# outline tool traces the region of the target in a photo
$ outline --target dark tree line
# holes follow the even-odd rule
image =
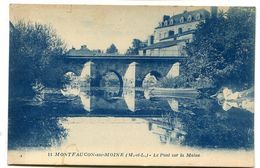
[[[137,55],[139,54],[139,50],[142,48],[146,47],[146,44],[144,43],[140,40],[135,38],[135,39],[132,40],[131,46],[129,46],[129,47],[125,53],[125,55]],[[106,50],[106,54],[117,54],[119,53],[117,48],[116,45],[112,43]]]
[[[129,47],[126,52],[126,55],[137,55],[139,54],[139,50],[144,47],[146,46],[141,40],[137,39],[133,39],[132,42],[132,46]]]
[[[118,54],[118,50],[116,46],[114,46],[116,45],[112,43],[110,46],[110,47],[107,48],[106,51],[107,54]]]

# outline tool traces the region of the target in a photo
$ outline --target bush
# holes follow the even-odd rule
[[[32,84],[38,81],[48,86],[57,85],[58,83],[58,77],[62,67],[59,64],[60,57],[65,53],[65,45],[63,41],[57,36],[54,30],[50,26],[44,25],[38,23],[34,23],[19,21],[13,25],[10,22],[10,67],[9,71],[10,77],[10,95],[20,95],[18,96],[30,95],[32,92]]]

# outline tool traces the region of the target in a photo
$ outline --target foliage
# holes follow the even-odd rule
[[[100,85],[103,87],[120,87],[120,80],[117,75],[113,72],[107,72],[109,73],[105,73],[107,74],[103,76],[100,82]]]
[[[118,52],[118,51],[117,47],[113,44],[111,44],[109,48],[106,49],[106,53],[109,54],[117,54]]]
[[[40,147],[44,148],[49,147],[56,145],[60,145],[62,141],[66,138],[67,134],[67,133],[66,129],[64,129],[60,122],[59,118],[51,117],[52,116],[37,118],[39,117],[32,116],[34,117],[28,116],[24,117],[24,115],[16,115],[12,120],[12,124],[10,124],[9,130],[9,139],[10,143],[8,144],[8,148],[11,149],[16,149],[20,147],[26,147],[24,148],[33,147]]]
[[[100,49],[95,49],[91,51],[94,52],[96,54],[103,54],[103,51]]]
[[[137,39],[133,39],[132,44],[132,46],[127,49],[126,54],[127,55],[138,55],[139,51],[141,48],[145,47],[145,46],[141,40]]]
[[[183,142],[181,143],[184,145],[196,147],[213,148],[227,148],[240,149],[238,148],[251,149],[254,143],[253,137],[254,138],[252,130],[253,130],[253,113],[246,113],[240,109],[230,109],[230,112],[228,113],[222,109],[216,101],[212,99],[202,99],[181,99],[181,103],[179,105],[179,109],[183,109],[181,113],[171,113],[166,117],[172,126],[172,129],[179,125],[174,124],[174,120],[178,119],[182,123],[180,128],[187,133]]]
[[[15,94],[22,95],[31,93],[32,89],[32,86],[35,81],[39,81],[45,85],[52,85],[57,83],[57,75],[61,70],[58,65],[59,65],[60,56],[64,54],[65,50],[65,46],[63,42],[57,35],[54,30],[50,26],[44,25],[37,23],[26,23],[23,21],[19,21],[13,25],[10,23],[11,28],[10,29],[10,94]]]
[[[181,70],[182,76],[185,80],[179,78],[175,79],[175,84],[180,80],[180,85],[187,85],[186,82],[193,87],[201,88],[208,87],[214,87],[218,88],[224,85],[243,86],[241,87],[247,88],[252,87],[254,80],[254,57],[255,35],[255,8],[232,7],[225,13],[221,12],[218,17],[207,19],[205,23],[201,23],[195,33],[193,42],[186,46],[186,51],[188,55],[188,59],[182,63],[183,67]]]

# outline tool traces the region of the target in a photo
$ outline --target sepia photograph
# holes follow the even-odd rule
[[[199,6],[99,5],[9,4],[9,76],[8,119],[8,165],[22,165],[123,166],[181,166],[254,167],[254,97],[256,8],[238,6]]]

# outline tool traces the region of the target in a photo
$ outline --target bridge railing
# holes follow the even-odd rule
[[[160,56],[156,55],[150,56],[143,56],[127,55],[121,56],[115,55],[103,56],[105,55],[100,56],[94,55],[96,56],[71,56],[67,55],[63,57],[66,59],[81,59],[98,60],[104,60],[108,59],[115,60],[168,60],[175,59],[173,60],[180,59],[185,59],[188,57],[186,56],[177,56],[173,55],[165,56]]]
[[[124,54],[116,53],[112,54],[102,53],[95,53],[92,55],[88,54],[84,55],[74,55],[68,54],[64,56],[68,57],[102,57],[136,57],[153,56],[160,57],[184,57],[188,55],[182,50],[178,49],[154,49],[152,50],[150,49],[146,51],[148,52],[142,53],[141,52],[138,54]]]

